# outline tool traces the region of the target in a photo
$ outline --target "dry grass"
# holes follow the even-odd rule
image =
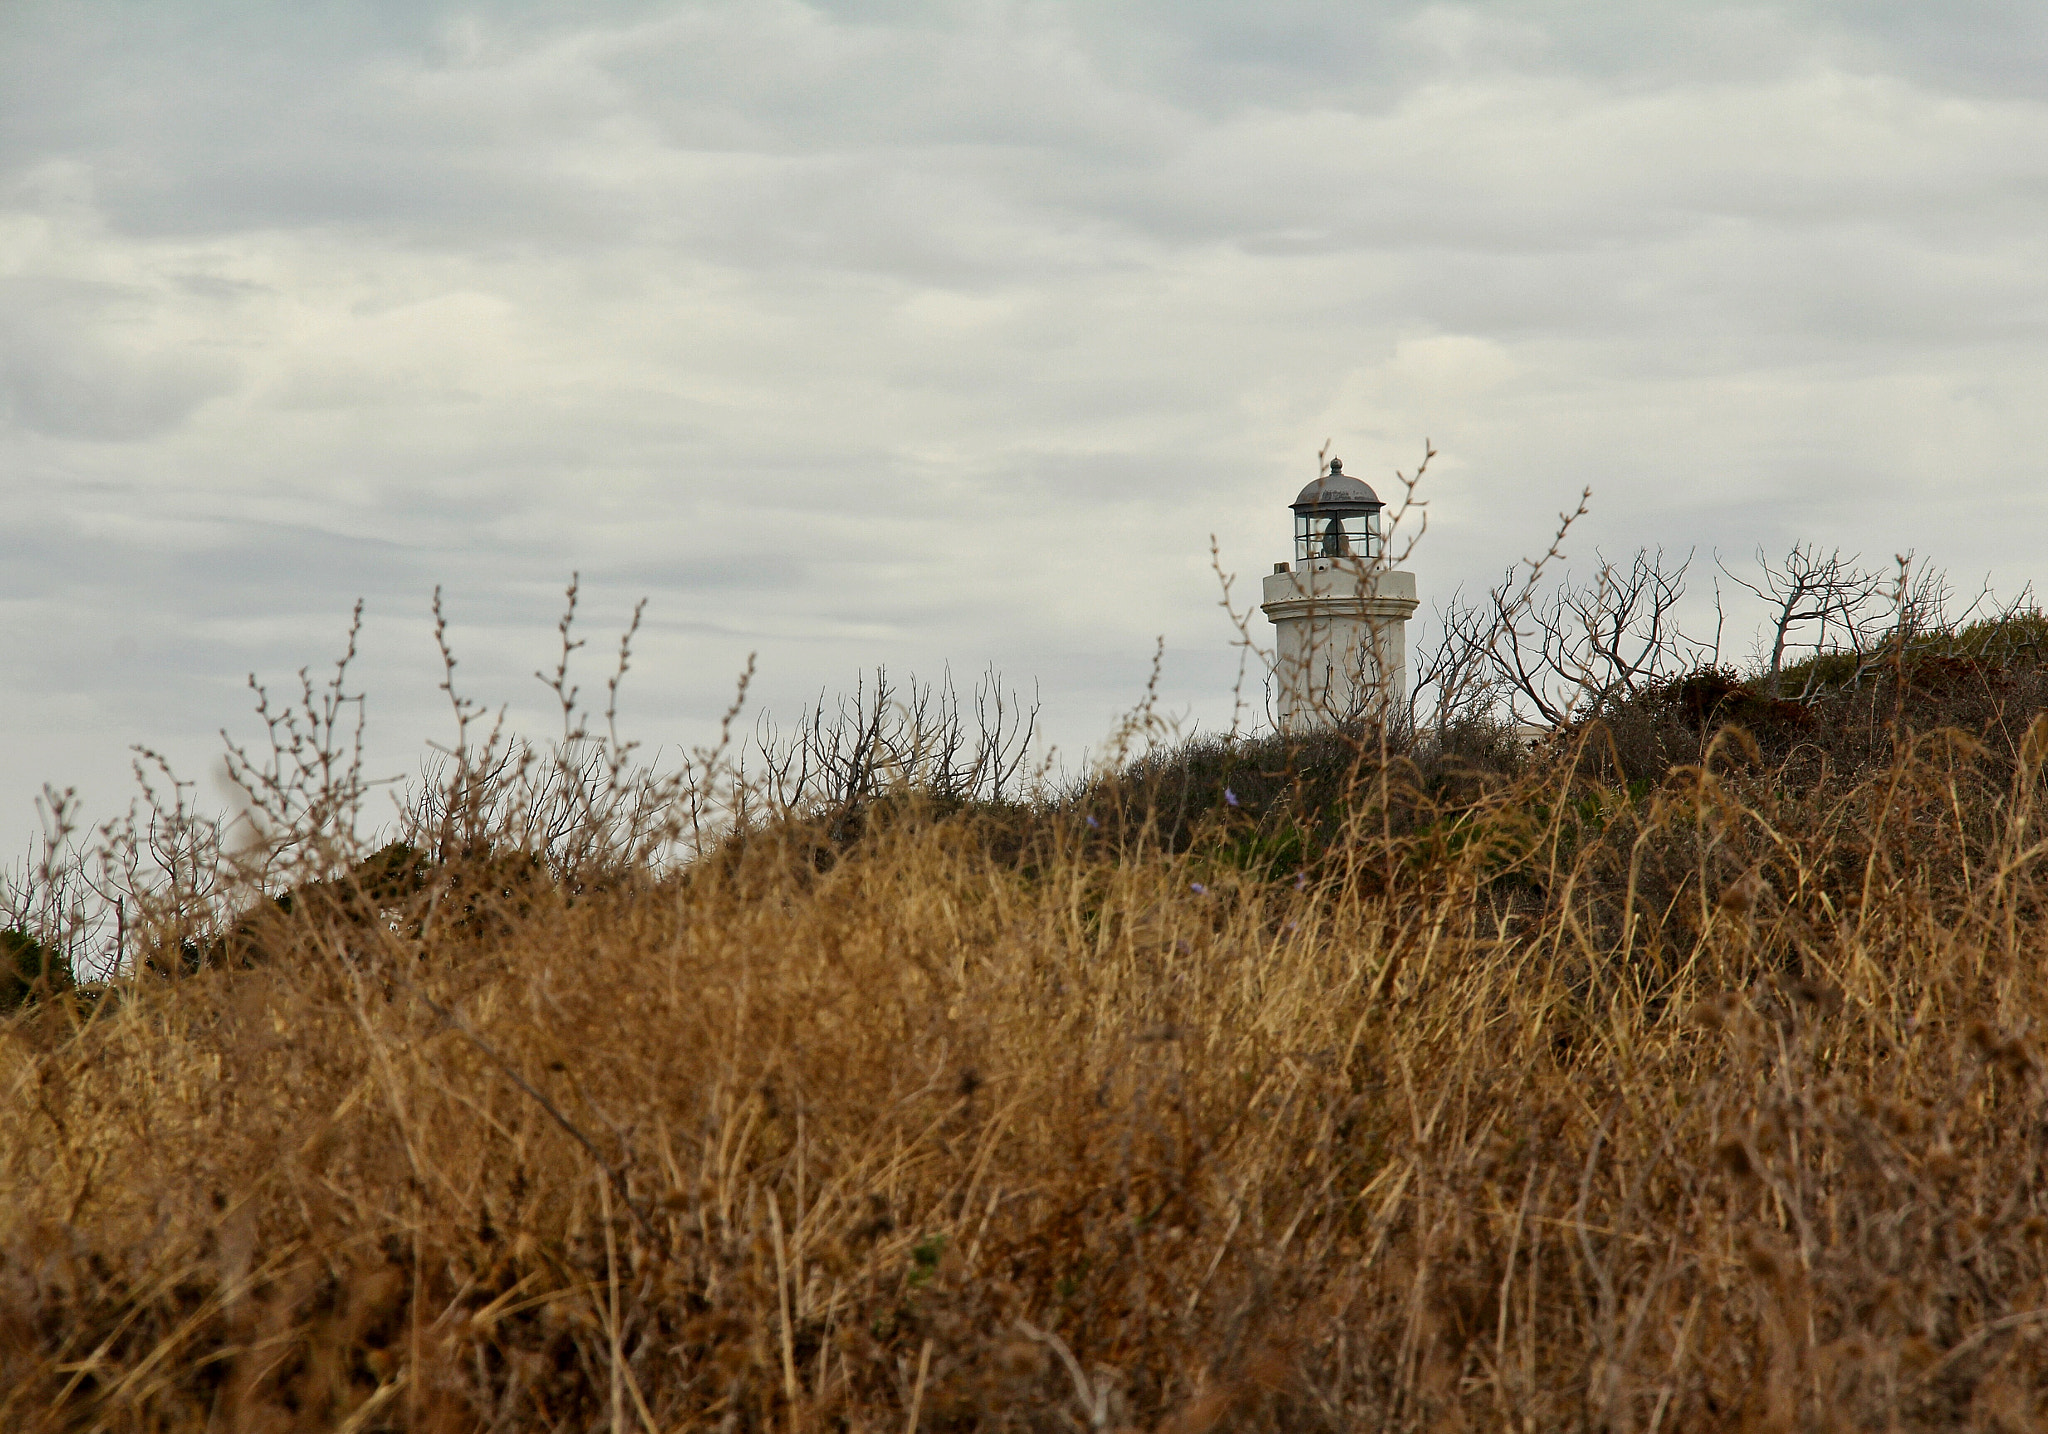
[[[2048,1191],[2044,1191],[2042,780],[2048,720],[2003,745],[1942,733],[1894,743],[1882,762],[1790,786],[1729,736],[1652,788],[1596,781],[1598,736],[1397,830],[1371,763],[1341,833],[1298,878],[1232,867],[1228,839],[1171,843],[1089,829],[1077,812],[940,812],[904,797],[832,850],[804,822],[767,821],[686,871],[619,865],[579,882],[448,849],[415,891],[346,900],[346,882],[242,927],[244,964],[129,979],[98,1004],[46,1000],[0,1032],[0,1427],[25,1430],[744,1430],[2036,1428],[2048,1403]]]

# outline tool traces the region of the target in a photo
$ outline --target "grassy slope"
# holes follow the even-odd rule
[[[1705,744],[1676,699],[1643,707],[1524,769],[1366,768],[1345,802],[1293,821],[1282,779],[1232,808],[1181,799],[1165,832],[1141,820],[1159,790],[1096,791],[1061,813],[877,811],[848,846],[821,852],[812,826],[768,827],[686,877],[621,874],[572,900],[551,883],[491,884],[499,899],[449,901],[445,867],[381,923],[308,899],[264,929],[260,963],[138,983],[94,1010],[47,1001],[0,1033],[0,1425],[12,1429],[1135,1429],[2029,1427],[2048,1394],[2048,1218],[2037,1028],[2048,1009],[2042,978],[2041,765],[2048,743],[2030,688],[1993,697],[1975,732],[1868,742],[1853,762],[1815,763],[1808,738]],[[1645,782],[1678,742],[1707,760]]]

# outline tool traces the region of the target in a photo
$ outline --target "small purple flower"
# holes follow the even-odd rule
[[[1224,799],[1229,806],[1235,807],[1239,805],[1239,800],[1233,789],[1226,787],[1224,794]]]
[[[1305,872],[1298,872],[1294,882],[1294,889],[1298,892],[1306,889],[1307,881]]]
[[[1198,894],[1207,894],[1208,888],[1202,882],[1197,881],[1189,883],[1192,891]]]
[[[1094,815],[1090,814],[1085,816],[1086,824],[1092,829],[1099,829],[1100,823]]]

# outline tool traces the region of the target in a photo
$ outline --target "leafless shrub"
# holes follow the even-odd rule
[[[1625,569],[1603,561],[1589,583],[1562,582],[1544,594],[1533,593],[1511,573],[1489,594],[1491,655],[1517,720],[1534,720],[1561,727],[1635,696],[1654,682],[1698,665],[1707,645],[1687,636],[1677,624],[1677,604],[1683,595],[1689,559],[1668,568],[1662,551],[1640,550]]]
[[[315,872],[331,865],[334,853],[353,849],[369,784],[363,771],[363,698],[348,690],[348,670],[356,657],[363,605],[358,601],[351,616],[344,651],[327,683],[317,685],[308,668],[299,670],[299,700],[278,703],[252,673],[248,680],[265,733],[265,744],[253,750],[224,733],[226,778],[243,798],[241,819],[251,827],[240,849],[253,857],[258,880],[275,864]]]
[[[830,812],[842,819],[875,801],[913,791],[940,804],[1016,801],[1027,795],[1040,708],[1036,697],[1024,702],[991,668],[964,701],[947,673],[936,683],[897,684],[880,668],[830,707],[822,695],[786,736],[765,719],[758,727],[753,756],[754,778],[751,786],[774,811],[798,814]]]
[[[1497,618],[1491,603],[1484,608],[1466,601],[1458,592],[1434,608],[1436,641],[1418,651],[1412,667],[1409,700],[1409,729],[1417,734],[1440,732],[1475,722],[1498,720],[1506,710],[1512,687],[1494,656]]]
[[[42,831],[36,851],[12,872],[0,876],[0,931],[30,935],[77,970],[90,972],[109,964],[99,949],[106,941],[97,893],[92,889],[74,843],[79,834],[75,792],[46,786],[36,805]]]
[[[1890,574],[1861,569],[1856,557],[1797,543],[1776,564],[1757,551],[1755,580],[1721,568],[1732,581],[1765,601],[1769,609],[1758,660],[1764,695],[1812,705],[1830,690],[1859,690],[1876,674],[1903,661],[1965,657],[2008,665],[2040,641],[2031,586],[2011,600],[1999,600],[1986,585],[1961,606],[1946,574],[1908,554],[1899,555]],[[1786,678],[1796,679],[1797,691],[1786,691]]]
[[[1768,696],[1781,698],[1783,671],[1788,655],[1804,648],[1815,657],[1844,650],[1859,659],[1892,630],[1899,605],[1885,601],[1891,595],[1884,575],[1857,568],[1857,558],[1832,549],[1824,557],[1816,546],[1799,542],[1790,549],[1783,561],[1774,566],[1760,547],[1755,554],[1759,577],[1753,581],[1721,567],[1730,579],[1765,602],[1770,610],[1765,637],[1768,648],[1762,672]],[[1820,668],[1815,664],[1798,699],[1807,700],[1818,685]]]
[[[507,732],[502,710],[494,715],[459,692],[455,678],[456,662],[438,588],[434,596],[435,635],[456,733],[402,810],[398,836],[434,861],[454,860],[498,849],[543,859],[558,881],[595,880],[602,871],[661,861],[681,836],[689,782],[683,774],[658,775],[634,762],[636,744],[622,739],[617,729],[617,702],[645,605],[637,605],[620,642],[600,729],[595,729],[570,673],[575,653],[586,644],[575,632],[580,583],[573,577],[565,593],[556,665],[535,675],[556,699],[563,731],[553,743],[542,744]]]
[[[1545,552],[1514,567],[1479,602],[1468,602],[1458,593],[1436,609],[1436,642],[1418,654],[1409,699],[1410,729],[1424,733],[1487,719],[1563,727],[1633,697],[1660,680],[1698,665],[1716,649],[1682,631],[1677,617],[1690,558],[1669,567],[1662,551],[1640,550],[1625,568],[1602,560],[1589,581],[1557,577],[1570,531],[1589,510],[1590,488],[1574,510],[1559,514],[1559,525]]]

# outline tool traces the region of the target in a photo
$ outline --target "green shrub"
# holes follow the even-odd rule
[[[75,981],[68,958],[19,929],[0,930],[0,1013],[11,1013],[32,1002],[74,989]]]

